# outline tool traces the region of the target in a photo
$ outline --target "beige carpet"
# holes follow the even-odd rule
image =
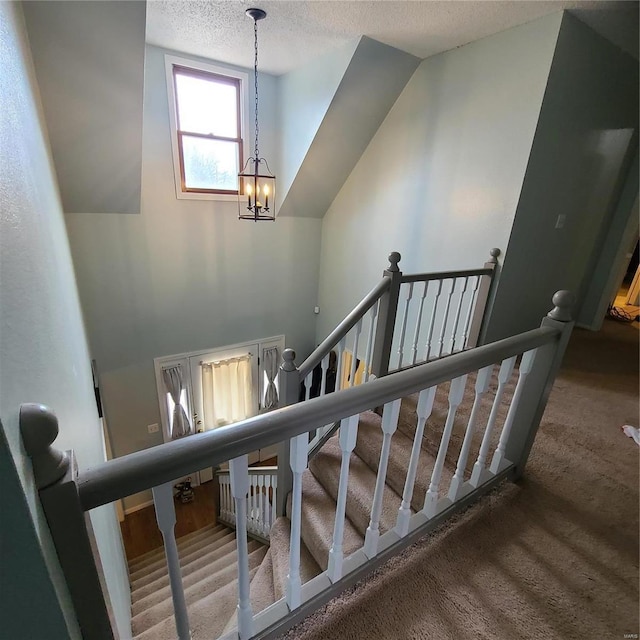
[[[541,426],[523,482],[508,484],[487,497],[433,535],[421,541],[289,632],[288,640],[409,639],[459,640],[481,638],[505,640],[528,638],[539,640],[616,639],[638,632],[638,446],[620,431],[621,424],[638,425],[638,332],[633,327],[608,321],[599,334],[576,330]]]

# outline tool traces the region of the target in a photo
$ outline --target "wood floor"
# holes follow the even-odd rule
[[[121,528],[127,560],[130,560],[149,551],[162,546],[162,537],[157,526],[154,507],[151,505],[126,516],[121,524]],[[176,513],[175,536],[179,537],[197,530],[207,525],[216,523],[216,505],[214,495],[214,482],[208,482],[194,488],[194,498],[192,502],[183,504],[178,500],[174,501]]]
[[[186,535],[209,524],[217,524],[216,509],[215,483],[211,481],[193,488],[194,492],[194,498],[192,502],[183,504],[179,500],[175,500],[176,519],[175,534],[176,538]],[[154,507],[151,505],[126,516],[121,525],[122,535],[127,559],[130,560],[151,550],[162,547],[163,543],[161,534],[157,526]],[[277,458],[275,457],[250,466],[277,466]]]

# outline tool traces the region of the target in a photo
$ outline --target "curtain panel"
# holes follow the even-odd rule
[[[271,347],[263,350],[264,368],[267,378],[267,385],[264,398],[264,409],[269,410],[277,408],[279,400],[277,388],[275,382],[279,366],[279,351],[277,347]]]
[[[205,429],[210,429],[240,421],[253,415],[251,361],[251,353],[244,356],[208,363],[202,363],[202,378],[204,421]]]
[[[173,408],[170,425],[171,427],[171,438],[176,439],[190,435],[193,431],[190,421],[184,406],[181,403],[183,390],[185,390],[185,386],[180,365],[165,368],[162,371],[162,377],[165,388],[173,403]]]

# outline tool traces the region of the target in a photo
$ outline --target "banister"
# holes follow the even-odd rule
[[[436,361],[305,402],[296,404],[204,433],[200,433],[118,458],[110,460],[84,472],[78,479],[78,491],[82,508],[89,510],[172,480],[206,467],[215,466],[249,452],[277,443],[354,414],[476,370],[507,358],[558,340],[561,334],[560,328],[542,327]]]
[[[491,275],[493,269],[484,267],[482,268],[463,270],[427,273],[403,274],[401,278],[402,283],[420,282],[436,280],[441,280],[466,277],[475,276]]]
[[[373,288],[307,358],[299,367],[300,379],[303,380],[356,324],[372,307],[390,286],[391,282],[388,277],[383,277],[381,281]]]

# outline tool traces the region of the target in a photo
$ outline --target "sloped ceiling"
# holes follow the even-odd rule
[[[280,196],[279,216],[289,216],[319,218],[323,217],[361,155],[420,62],[421,59],[363,36],[358,43],[335,93],[288,190]]]

